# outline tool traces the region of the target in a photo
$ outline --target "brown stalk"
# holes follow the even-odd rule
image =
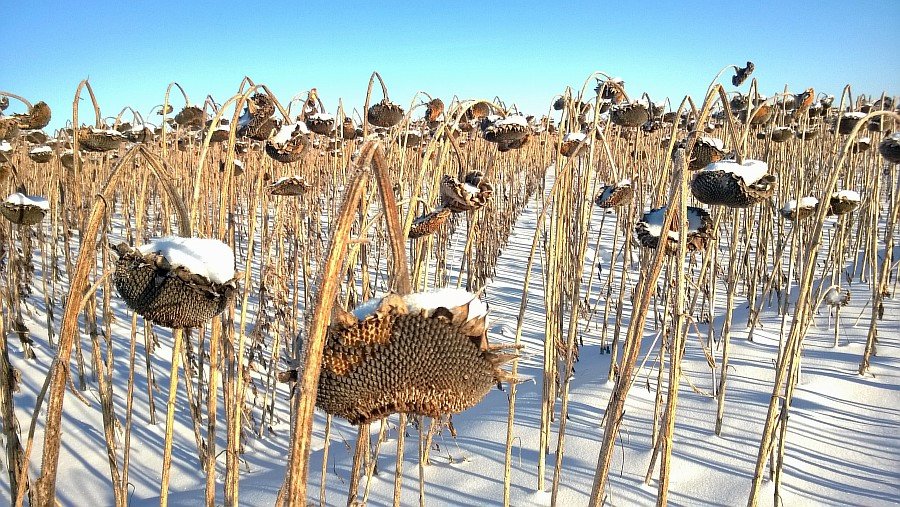
[[[816,265],[828,206],[821,204],[812,219],[816,225],[809,239],[807,252],[802,266],[803,270],[801,277],[799,293],[789,335],[784,346],[784,351],[779,357],[776,365],[773,389],[761,438],[754,475],[747,504],[752,507],[758,504],[765,464],[770,452],[778,415],[777,410],[780,403],[784,411],[789,405],[792,392],[792,382],[787,377],[789,370],[788,365],[798,363],[802,342],[810,321],[812,283],[816,269]],[[841,155],[823,188],[825,195],[818,201],[824,204],[835,186],[850,152],[851,145],[860,129],[872,118],[884,115],[892,116],[896,120],[900,119],[900,114],[884,111],[876,111],[865,116],[855,127],[845,142]],[[787,379],[783,401],[780,392]]]
[[[350,232],[358,202],[362,196],[367,176],[364,168],[373,161],[389,231],[400,222],[392,211],[397,207],[393,201],[392,186],[382,189],[380,184],[389,179],[378,142],[368,142],[363,145],[358,159],[351,169],[353,175],[335,224],[326,259],[324,263],[309,330],[299,391],[301,395],[295,410],[295,424],[291,448],[290,461],[280,499],[291,505],[303,505],[306,501],[306,488],[313,412],[327,328],[341,280],[339,274],[344,261]],[[392,233],[392,245],[401,244],[400,250],[393,250],[395,273],[395,282],[398,292],[409,289],[408,268],[406,268],[405,251],[402,246],[402,239]],[[404,281],[401,273],[407,273]]]
[[[674,313],[675,321],[669,348],[669,365],[666,409],[664,413],[662,432],[659,437],[662,447],[662,458],[660,462],[660,474],[657,497],[657,506],[667,505],[676,410],[678,398],[681,372],[681,365],[686,335],[686,320],[688,315],[685,311],[684,304],[687,283],[684,265],[686,254],[687,241],[679,241],[677,255],[672,265],[676,266]],[[688,221],[687,216],[687,178],[681,175],[679,193],[675,203],[678,209],[678,221],[682,226],[680,234],[686,234]],[[687,169],[687,163],[684,154],[680,157],[676,157],[675,172],[684,175]]]
[[[146,149],[137,144],[127,151],[113,167],[91,209],[91,213],[84,230],[77,263],[71,277],[71,283],[63,314],[60,330],[60,340],[56,357],[50,369],[49,401],[45,432],[41,474],[37,482],[35,499],[38,505],[51,505],[55,496],[55,484],[61,435],[61,420],[63,403],[69,370],[68,364],[77,333],[78,317],[82,296],[88,288],[89,274],[95,261],[97,244],[92,238],[96,238],[106,213],[107,203],[112,201],[119,180],[124,173],[121,169],[138,153],[145,154]],[[153,173],[163,184],[166,191],[174,191],[173,186],[165,187],[165,181],[172,179],[164,168],[154,166],[153,157],[147,157]],[[190,228],[181,215],[179,222],[185,234],[190,234]],[[176,193],[169,196],[176,203],[180,198]]]
[[[883,309],[882,302],[887,293],[887,287],[891,274],[891,269],[893,262],[894,231],[900,219],[900,192],[894,191],[894,198],[891,204],[891,211],[885,229],[885,253],[880,267],[876,275],[876,281],[872,287],[872,310],[865,348],[858,370],[859,375],[865,375],[869,370],[871,359],[875,351],[877,339],[877,322]]]
[[[13,368],[10,362],[7,344],[5,320],[0,314],[0,406],[2,406],[2,425],[6,443],[6,459],[10,483],[11,505],[16,504],[24,495],[22,491],[29,488],[29,484],[23,484],[19,488],[19,480],[28,481],[25,469],[27,469],[18,433],[18,422],[15,416],[13,395],[15,378]]]
[[[160,506],[167,506],[169,490],[169,483],[172,455],[172,449],[174,434],[174,420],[179,371],[179,365],[184,339],[184,329],[174,329],[173,332],[174,343],[172,351],[171,367],[170,372],[170,386],[168,395],[166,423],[166,429],[164,441],[164,450],[162,468],[160,495]]]
[[[136,147],[125,153],[113,169],[100,195],[96,199],[85,229],[77,263],[71,278],[71,284],[61,323],[57,355],[50,369],[49,399],[43,449],[41,474],[36,484],[35,501],[37,505],[52,506],[55,500],[55,486],[61,438],[61,421],[65,388],[69,373],[69,361],[77,332],[80,295],[87,289],[89,272],[95,260],[96,242],[88,239],[96,237],[106,211],[106,204],[112,197],[118,180],[123,173],[119,170],[138,152]]]
[[[640,350],[645,325],[651,298],[654,292],[666,256],[664,248],[658,248],[647,271],[642,270],[638,283],[633,314],[626,338],[620,370],[604,416],[606,422],[589,504],[593,507],[599,506],[604,500],[609,468],[624,409],[624,403],[631,385],[631,379]],[[683,170],[676,172],[667,202],[678,202],[686,200],[684,194],[686,186],[683,180],[688,177]],[[709,92],[697,120],[698,125],[705,122],[715,101],[711,99],[721,85],[719,85]],[[673,207],[668,207],[660,230],[669,231],[676,213]],[[681,222],[681,237],[687,237],[687,220]],[[685,149],[685,153],[690,153],[696,141],[696,137],[690,141]]]

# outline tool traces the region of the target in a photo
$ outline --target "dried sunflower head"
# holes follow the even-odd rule
[[[486,332],[486,306],[474,295],[459,289],[443,289],[435,292],[415,293],[403,297],[393,294],[363,304],[351,313],[338,309],[328,329],[316,405],[331,414],[346,418],[353,424],[366,423],[393,413],[417,414],[435,417],[464,410],[477,404],[497,382],[514,380],[500,367],[516,356],[499,352],[509,347],[488,346]]]
[[[736,67],[734,76],[732,76],[732,82],[733,86],[737,87],[742,85],[752,73],[755,69],[755,65],[751,61],[747,61],[746,67]]]

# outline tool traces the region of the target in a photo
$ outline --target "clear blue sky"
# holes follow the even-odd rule
[[[809,87],[836,94],[849,82],[857,93],[900,93],[899,1],[766,1],[743,4],[699,1],[649,1],[621,5],[608,2],[506,2],[455,0],[418,7],[406,2],[298,1],[294,2],[106,1],[51,2],[7,2],[0,37],[0,89],[50,103],[55,128],[71,117],[71,103],[78,81],[89,77],[105,116],[114,115],[127,104],[144,113],[161,102],[168,82],[178,81],[197,104],[209,93],[221,103],[235,92],[244,74],[268,86],[285,102],[298,93],[315,86],[332,113],[341,97],[349,107],[362,108],[369,76],[375,69],[384,77],[393,100],[406,106],[418,89],[448,100],[454,93],[463,98],[492,98],[496,95],[539,115],[566,86],[579,86],[592,71],[600,70],[625,79],[630,95],[647,92],[656,100],[700,95],[721,66],[754,60],[762,93],[780,92],[786,83],[794,92]],[[91,122],[89,103],[80,117]]]

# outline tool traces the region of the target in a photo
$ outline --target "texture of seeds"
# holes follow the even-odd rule
[[[129,307],[149,320],[161,325],[173,328],[183,328],[198,327],[224,310],[234,296],[235,288],[234,283],[214,284],[202,276],[192,274],[181,268],[171,268],[163,258],[154,254],[143,255],[124,244],[118,244],[115,249],[119,256],[116,265],[114,280],[116,288]]]

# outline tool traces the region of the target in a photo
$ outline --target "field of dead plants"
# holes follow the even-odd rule
[[[171,84],[151,111],[100,111],[90,82],[76,84],[72,103],[47,105],[20,89],[0,93],[0,214],[0,411],[4,448],[1,493],[15,505],[408,505],[873,504],[896,502],[900,467],[895,431],[900,419],[900,306],[897,302],[900,202],[900,117],[895,97],[856,95],[849,85],[833,94],[756,83],[750,64],[723,68],[703,97],[665,100],[628,89],[625,81],[599,72],[548,100],[544,111],[519,111],[512,97],[393,97],[378,72],[370,79],[364,104],[352,106],[313,87],[288,99],[246,78],[223,103]],[[50,118],[66,118],[66,128],[49,131]]]

